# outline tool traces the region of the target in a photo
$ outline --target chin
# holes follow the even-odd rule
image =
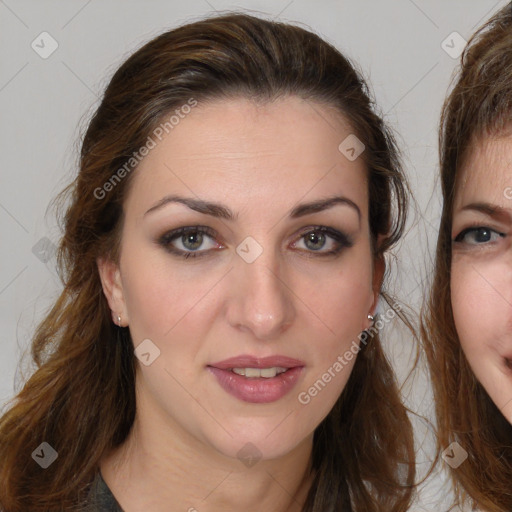
[[[297,432],[290,432],[284,429],[278,433],[276,427],[281,420],[269,422],[265,421],[259,426],[254,424],[254,420],[248,418],[246,423],[252,423],[244,427],[241,423],[233,430],[228,427],[227,430],[234,433],[232,437],[225,433],[220,438],[216,436],[207,440],[208,444],[216,451],[227,457],[237,459],[249,467],[257,461],[275,459],[283,457],[294,450],[303,442],[310,438],[305,433],[303,437]],[[272,423],[272,427],[269,427],[269,423]]]

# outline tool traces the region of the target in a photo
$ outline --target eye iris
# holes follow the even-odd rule
[[[325,244],[325,235],[321,233],[317,233],[313,232],[308,234],[305,237],[305,243],[308,248],[314,250],[318,250],[322,248]]]
[[[203,234],[198,232],[194,232],[192,233],[187,233],[182,236],[182,242],[185,248],[192,250],[196,250],[202,245],[203,241]]]
[[[476,231],[475,236],[475,240],[478,242],[488,242],[491,238],[491,233],[489,229],[485,228],[481,228]]]

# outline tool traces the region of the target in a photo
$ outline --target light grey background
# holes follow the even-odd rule
[[[59,282],[53,270],[54,258],[44,263],[40,248],[58,241],[59,231],[52,216],[44,216],[49,202],[75,175],[79,126],[84,126],[111,75],[122,61],[140,45],[164,30],[219,10],[232,9],[249,9],[287,21],[304,23],[331,42],[357,63],[370,83],[385,118],[398,133],[406,170],[417,201],[416,214],[411,217],[409,232],[397,253],[398,270],[393,266],[392,288],[399,298],[417,309],[426,284],[439,216],[439,196],[435,182],[437,167],[437,131],[440,108],[457,61],[442,48],[443,40],[456,51],[459,37],[467,39],[481,23],[507,2],[490,0],[429,1],[425,0],[274,0],[242,0],[234,3],[223,0],[153,0],[148,2],[120,0],[0,0],[0,106],[2,114],[0,118],[0,316],[1,336],[0,377],[0,404],[4,404],[19,388],[30,367],[28,357],[21,367],[18,362],[26,352],[35,326],[59,292]],[[403,381],[411,355],[411,342],[406,332],[398,326],[386,327],[387,349]],[[431,416],[431,397],[422,366],[413,377],[404,383],[404,393],[412,408]],[[423,489],[417,505],[411,510],[444,510],[439,503],[447,489],[441,489],[443,477],[436,472]],[[430,430],[422,420],[415,420],[418,436],[419,470],[425,470],[432,455]],[[57,51],[44,60],[30,45],[43,32],[48,32],[58,43]]]

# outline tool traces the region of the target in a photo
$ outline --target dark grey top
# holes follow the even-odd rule
[[[104,481],[100,473],[98,473],[90,489],[87,500],[87,506],[84,512],[123,512],[123,510]]]

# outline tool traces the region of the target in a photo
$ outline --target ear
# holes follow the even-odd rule
[[[386,266],[384,256],[383,254],[379,254],[374,258],[373,275],[372,282],[373,300],[368,313],[370,315],[375,316],[375,312],[377,307],[384,276]],[[367,325],[367,329],[371,326],[372,322],[368,318]],[[380,243],[380,238],[378,242]]]
[[[127,326],[129,323],[129,319],[125,301],[119,266],[107,258],[97,258],[97,264],[98,270],[104,294],[107,300],[112,313],[114,323],[118,323],[117,316],[121,316],[121,326]]]
[[[373,277],[372,286],[374,299],[369,314],[374,315],[376,309],[382,286],[385,270],[385,260],[383,255],[380,255],[375,258],[374,262]]]

